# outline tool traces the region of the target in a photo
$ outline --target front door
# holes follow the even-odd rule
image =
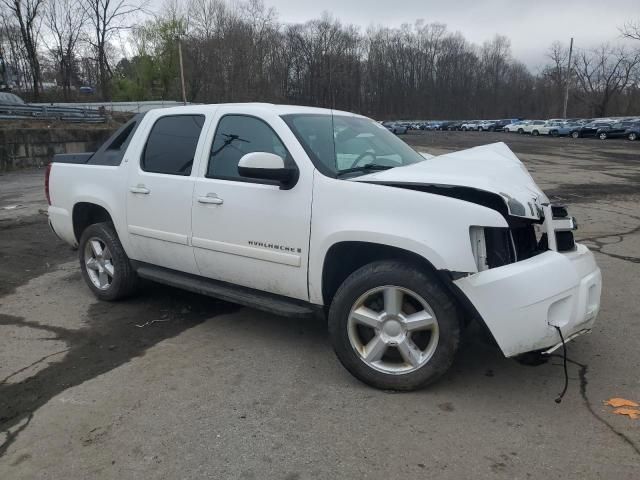
[[[276,182],[254,180],[240,177],[237,166],[242,155],[253,152],[267,152],[279,155],[290,165],[295,164],[293,155],[302,151],[301,147],[291,141],[292,135],[282,120],[274,119],[272,124],[252,116],[221,112],[210,145],[209,158],[195,184],[192,213],[194,254],[201,275],[231,283],[308,301],[307,270],[311,209],[312,169],[302,169],[295,187],[283,191]],[[289,140],[289,149],[282,139]]]
[[[191,211],[194,179],[191,175],[194,159],[198,158],[199,150],[198,145],[205,119],[205,115],[161,115],[151,126],[145,145],[138,145],[138,152],[133,152],[129,161],[138,163],[130,165],[126,196],[127,214],[127,226],[133,259],[189,273],[198,273],[190,241],[191,231]]]

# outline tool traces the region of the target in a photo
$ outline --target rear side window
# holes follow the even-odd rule
[[[162,117],[156,121],[148,137],[141,163],[142,170],[149,172],[188,176],[191,172],[197,145],[205,119],[204,115],[176,115]]]
[[[219,121],[214,138],[210,154],[210,158],[206,177],[213,178],[247,181],[249,180],[240,176],[238,172],[238,163],[245,154],[256,152],[265,152],[275,154],[283,158],[286,164],[291,165],[293,162],[286,148],[280,139],[270,126],[258,118],[242,115],[226,115]]]

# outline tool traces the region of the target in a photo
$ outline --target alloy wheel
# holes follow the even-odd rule
[[[85,243],[84,255],[85,267],[89,278],[95,287],[101,290],[106,290],[110,287],[114,277],[115,271],[111,252],[104,241],[96,237],[92,237]]]
[[[417,370],[429,362],[437,347],[439,338],[439,330],[437,318],[431,306],[418,294],[406,288],[390,285],[371,289],[357,299],[350,311],[347,325],[350,344],[360,358],[367,366],[387,374],[404,374]]]

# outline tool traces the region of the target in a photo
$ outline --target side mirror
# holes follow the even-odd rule
[[[283,158],[277,155],[266,152],[253,152],[244,155],[239,161],[238,166],[238,173],[243,177],[265,180],[270,180],[280,182],[282,190],[292,188],[297,180],[298,172],[296,168],[286,167]]]

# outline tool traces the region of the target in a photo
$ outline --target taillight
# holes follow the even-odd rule
[[[48,205],[51,205],[50,193],[49,188],[49,183],[50,175],[52,164],[50,163],[46,166],[45,175],[45,194]]]

